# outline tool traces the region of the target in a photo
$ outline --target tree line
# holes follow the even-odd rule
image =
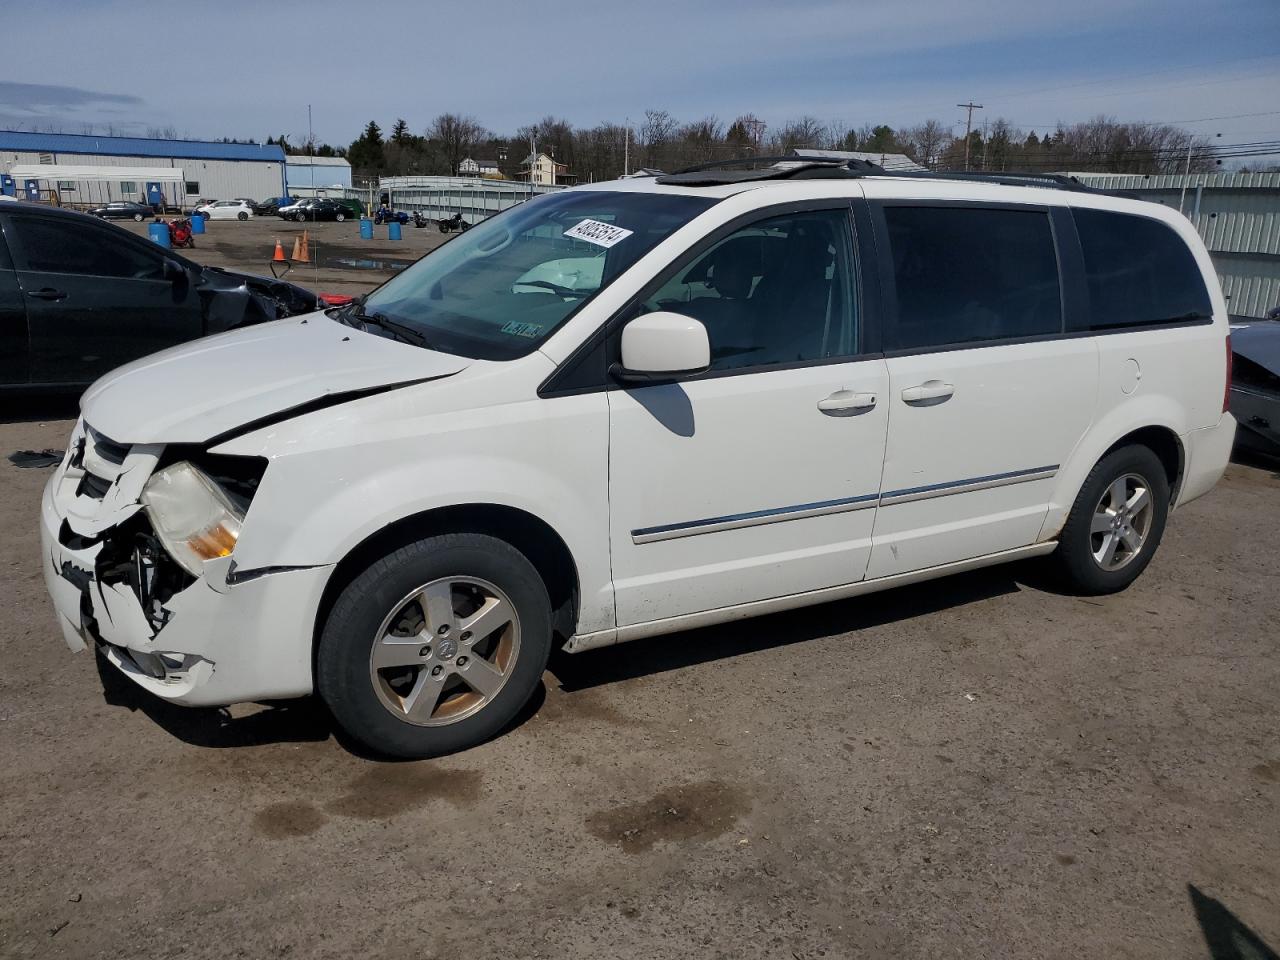
[[[807,116],[772,127],[750,113],[726,123],[714,115],[683,122],[665,110],[648,110],[636,123],[603,122],[592,127],[579,127],[551,114],[506,136],[488,130],[474,117],[452,113],[439,114],[421,133],[413,132],[404,118],[397,119],[386,136],[377,121],[369,121],[359,137],[345,147],[311,143],[310,148],[317,156],[346,156],[358,176],[456,175],[464,158],[495,161],[504,177],[515,178],[533,148],[566,165],[579,182],[612,179],[640,168],[670,171],[695,164],[742,157],[786,155],[796,149],[854,151],[877,155],[891,168],[901,154],[920,166],[939,171],[1069,171],[1151,174],[1184,172],[1189,164],[1192,172],[1210,171],[1217,166],[1209,140],[1173,125],[1120,121],[1108,115],[1040,131],[1023,129],[1001,117],[973,129],[967,137],[937,119],[902,128],[879,123],[852,127]],[[307,153],[307,144],[292,145],[283,137],[267,138],[292,152]]]

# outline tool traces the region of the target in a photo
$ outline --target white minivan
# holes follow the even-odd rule
[[[176,703],[205,706],[319,694],[345,730],[382,754],[421,758],[469,747],[501,731],[534,692],[554,644],[573,652],[912,583],[986,565],[1050,554],[1070,589],[1098,594],[1126,588],[1152,560],[1171,510],[1207,492],[1224,473],[1236,424],[1225,410],[1229,357],[1227,311],[1208,254],[1188,220],[1171,210],[1042,179],[906,175],[820,163],[699,171],[602,183],[541,196],[475,226],[352,305],[207,338],[131,363],[89,389],[65,457],[42,497],[43,567],[66,643],[97,652],[150,693]]]

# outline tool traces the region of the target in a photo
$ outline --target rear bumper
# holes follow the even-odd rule
[[[1182,479],[1175,506],[1181,506],[1209,492],[1222,477],[1229,460],[1236,433],[1236,420],[1227,412],[1216,425],[1192,431],[1182,437],[1185,459]]]
[[[133,681],[163,699],[191,706],[225,705],[238,702],[304,696],[313,691],[312,652],[314,623],[331,566],[282,570],[232,585],[226,582],[230,559],[208,563],[203,575],[162,603],[167,619],[157,628],[131,583],[117,578],[108,583],[101,580],[98,559],[116,529],[111,526],[92,536],[68,534],[66,463],[50,479],[41,501],[41,565],[64,641],[75,652],[97,643],[109,661]]]

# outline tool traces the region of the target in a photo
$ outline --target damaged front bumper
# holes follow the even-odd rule
[[[138,498],[164,452],[163,445],[121,446],[80,423],[73,434],[67,455],[44,489],[41,514],[42,567],[65,642],[75,652],[97,643],[109,661],[138,684],[166,700],[194,706],[224,705],[238,702],[303,696],[313,692],[312,647],[315,616],[331,567],[286,568],[260,576],[230,578],[233,556],[206,563],[201,577],[191,578],[157,548]]]

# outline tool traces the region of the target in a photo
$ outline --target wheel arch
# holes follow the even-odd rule
[[[1108,447],[1098,459],[1099,461],[1116,450],[1129,445],[1142,445],[1152,450],[1160,460],[1165,469],[1170,491],[1170,504],[1175,504],[1184,472],[1186,460],[1185,450],[1179,436],[1169,427],[1152,425],[1136,429],[1124,435]]]
[[[573,555],[563,537],[546,521],[523,509],[495,503],[472,503],[443,506],[408,515],[373,532],[353,547],[338,561],[328,579],[317,609],[313,635],[313,658],[328,615],[342,590],[370,564],[400,546],[431,536],[447,533],[472,533],[490,535],[505,542],[521,552],[535,567],[547,588],[553,613],[553,629],[565,639],[572,635],[577,623],[581,592],[579,573]]]
[[[1086,479],[1096,464],[1116,449],[1133,444],[1141,444],[1152,450],[1165,468],[1171,495],[1170,506],[1176,503],[1186,466],[1186,454],[1178,429],[1164,417],[1153,417],[1142,423],[1113,424],[1114,429],[1106,431],[1096,429],[1085,437],[1059,471],[1058,479],[1038,540],[1047,541],[1057,537]]]

